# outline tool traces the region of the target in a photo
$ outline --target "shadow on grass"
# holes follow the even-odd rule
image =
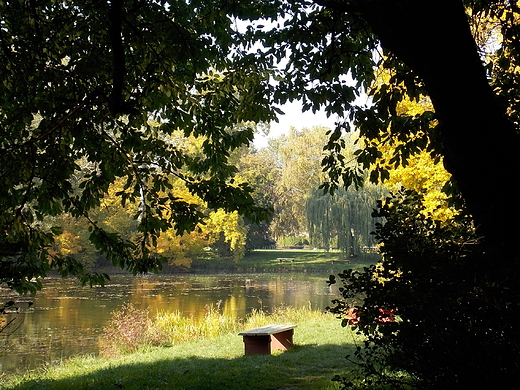
[[[104,368],[88,372],[90,368],[84,367],[77,376],[72,374],[62,379],[42,379],[28,380],[17,386],[3,388],[16,390],[29,389],[71,389],[75,390],[86,389],[133,389],[137,390],[154,389],[194,390],[207,389],[217,390],[242,389],[274,390],[279,389],[332,389],[336,388],[331,380],[334,375],[345,373],[347,366],[346,356],[352,348],[347,345],[324,344],[318,346],[314,345],[296,346],[287,352],[265,356],[242,356],[230,359],[222,358],[206,358],[199,356],[166,358],[153,361],[143,358],[141,362],[121,364],[110,364]]]

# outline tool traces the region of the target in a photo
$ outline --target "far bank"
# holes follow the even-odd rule
[[[266,249],[247,252],[242,260],[235,261],[231,258],[216,257],[211,254],[193,259],[189,265],[178,266],[165,264],[163,269],[165,273],[186,272],[198,273],[203,272],[228,272],[232,273],[257,272],[315,272],[336,274],[350,268],[359,269],[379,261],[380,256],[376,253],[365,253],[358,256],[348,256],[342,251],[329,251],[306,249]]]

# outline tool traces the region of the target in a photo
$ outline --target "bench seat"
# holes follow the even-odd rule
[[[245,355],[271,354],[271,350],[286,350],[293,345],[293,337],[295,325],[269,325],[245,331],[238,333],[242,336],[245,347]]]

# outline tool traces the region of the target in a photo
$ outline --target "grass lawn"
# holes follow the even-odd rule
[[[321,318],[314,318],[297,324],[294,336],[295,346],[286,352],[276,352],[269,356],[245,356],[242,338],[235,333],[209,339],[193,341],[170,347],[149,347],[133,354],[110,360],[96,357],[78,357],[65,361],[58,365],[30,372],[22,376],[0,378],[0,389],[57,389],[69,390],[92,389],[133,389],[137,390],[158,389],[189,390],[212,389],[241,389],[304,390],[337,389],[338,385],[331,381],[334,375],[345,373],[348,363],[344,356],[353,352],[356,337],[349,329],[341,328],[340,321],[329,315],[324,314]]]
[[[367,265],[375,263],[378,259],[378,255],[374,254],[367,254],[352,258],[347,258],[343,252],[335,251],[328,252],[316,250],[305,250],[296,249],[292,250],[255,250],[246,254],[244,258],[237,262],[227,259],[202,259],[194,260],[191,266],[192,269],[217,270],[222,269],[237,272],[311,272],[326,271],[332,273],[340,272],[348,268],[360,269]]]

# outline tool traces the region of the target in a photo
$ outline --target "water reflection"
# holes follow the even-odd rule
[[[225,315],[243,318],[254,309],[270,310],[283,305],[297,307],[310,305],[314,309],[324,309],[337,294],[337,290],[330,289],[325,282],[326,276],[310,276],[306,274],[255,274],[249,275],[155,275],[136,277],[122,275],[113,277],[111,283],[104,287],[87,288],[79,286],[75,280],[50,279],[45,281],[44,288],[33,300],[34,304],[29,313],[20,315],[24,320],[20,328],[9,336],[0,335],[0,372],[12,372],[42,365],[76,354],[97,353],[97,340],[112,311],[129,302],[142,309],[149,308],[152,314],[158,311],[178,311],[184,315],[196,319],[203,316],[208,305],[218,305]],[[2,302],[9,298],[9,290],[0,290]]]

